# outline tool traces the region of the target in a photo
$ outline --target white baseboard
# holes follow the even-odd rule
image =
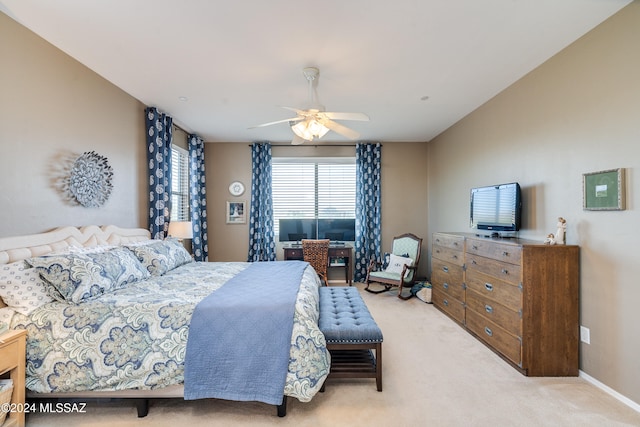
[[[579,377],[583,378],[588,382],[594,385],[608,394],[612,396],[626,405],[638,412],[640,412],[640,404],[637,403],[607,386],[584,372],[581,369],[579,372]]]

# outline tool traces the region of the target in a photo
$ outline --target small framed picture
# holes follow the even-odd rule
[[[619,168],[583,174],[583,210],[625,210],[625,199],[624,168]]]
[[[242,224],[246,223],[246,201],[235,201],[231,202],[227,201],[226,204],[226,224]]]

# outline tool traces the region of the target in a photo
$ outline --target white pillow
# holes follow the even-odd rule
[[[402,273],[403,265],[412,266],[413,262],[413,258],[398,256],[390,253],[390,258],[388,267],[385,270],[386,272],[400,274]]]
[[[48,293],[45,284],[36,269],[30,267],[23,261],[19,261],[10,264],[0,265],[0,296],[7,306],[22,314],[27,315],[37,308],[53,300]]]

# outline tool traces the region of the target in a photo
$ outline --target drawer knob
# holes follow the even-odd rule
[[[510,274],[509,273],[507,269],[502,269],[501,272],[506,275]]]
[[[484,285],[486,290],[490,292],[493,291],[493,285],[490,283],[485,283]]]
[[[491,329],[490,328],[485,326],[484,330],[487,335],[491,337],[493,333]]]
[[[446,289],[450,288],[449,287],[449,284],[445,282],[443,284],[443,288]]]
[[[439,238],[438,238],[436,238],[436,242],[438,242],[439,244],[440,240]]]
[[[507,251],[503,251],[502,255],[505,256],[509,256],[509,253]]]
[[[447,266],[443,266],[443,268],[442,268],[444,272],[448,273],[449,271],[448,267]]]
[[[454,246],[458,246],[458,242],[454,242],[454,244],[453,242]]]
[[[486,306],[485,304],[485,311],[490,314],[494,313],[493,312],[493,310],[492,306],[491,306],[487,304]]]
[[[449,304],[448,300],[446,299],[444,299],[443,302],[444,306],[448,306]]]
[[[453,259],[458,259],[458,256],[457,255],[453,255]]]

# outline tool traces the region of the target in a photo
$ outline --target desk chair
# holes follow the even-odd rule
[[[327,272],[329,260],[328,254],[330,243],[329,239],[314,240],[308,239],[303,239],[302,241],[303,259],[311,265],[324,283],[325,286],[328,286]]]

